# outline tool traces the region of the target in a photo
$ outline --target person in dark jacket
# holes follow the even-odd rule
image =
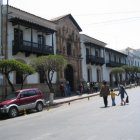
[[[105,107],[109,106],[108,105],[108,98],[107,100],[109,93],[110,95],[109,87],[110,86],[108,86],[106,81],[103,81],[103,84],[101,88],[100,95],[102,98],[103,96],[103,99]]]

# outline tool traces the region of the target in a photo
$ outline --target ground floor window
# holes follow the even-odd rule
[[[23,80],[23,74],[20,72],[16,72],[16,84],[22,84]]]

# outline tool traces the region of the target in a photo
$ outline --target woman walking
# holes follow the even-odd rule
[[[103,84],[101,88],[100,95],[102,98],[103,96],[103,99],[105,107],[109,106],[108,105],[108,100],[107,100],[109,93],[110,95],[109,87],[110,86],[108,86],[106,81],[103,81]]]

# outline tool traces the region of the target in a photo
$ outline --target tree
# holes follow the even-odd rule
[[[17,72],[20,72],[24,74],[23,80],[22,82],[21,89],[23,86],[23,84],[28,75],[29,75],[35,72],[34,69],[30,66],[25,64],[13,59],[5,59],[1,61],[0,62],[0,73],[4,75],[5,75],[6,79],[7,79],[8,83],[10,86],[12,91],[15,91],[15,88],[13,84],[10,79],[10,73],[15,72],[13,71]]]
[[[123,68],[119,67],[114,67],[116,68],[112,68],[110,73],[113,74],[119,74],[117,73],[121,74],[125,72],[125,70]]]
[[[125,71],[127,75],[128,74],[130,77],[131,75],[131,71],[132,71],[131,67],[127,65],[123,65],[122,67]]]
[[[64,58],[62,56],[58,55],[49,55],[47,56],[41,56],[37,58],[32,59],[30,64],[36,71],[36,72],[40,73],[41,72],[44,74],[45,78],[45,80],[48,86],[51,93],[54,93],[54,89],[52,85],[52,79],[54,75],[54,72],[57,72],[63,69],[64,67],[65,69],[66,63],[66,62]]]
[[[23,79],[21,85],[21,89],[22,89],[25,81],[28,76],[33,74],[34,72],[35,74],[35,71],[30,65],[22,64],[23,65],[21,70],[20,71],[23,75]]]
[[[128,74],[131,81],[132,82],[138,78],[137,74],[140,73],[140,68],[136,66],[131,66],[125,65],[121,67],[125,70],[126,74]]]
[[[117,80],[118,78],[118,73],[119,75],[125,72],[125,70],[123,68],[119,67],[115,67],[113,68],[112,68],[110,73],[112,74],[116,74],[117,76]]]

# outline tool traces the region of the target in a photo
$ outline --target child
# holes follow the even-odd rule
[[[112,90],[114,89],[111,89],[110,93],[112,101],[112,106],[115,106],[116,105],[115,100],[115,96],[117,96],[117,94],[114,94],[116,93]]]
[[[122,96],[121,97],[121,105],[125,105],[125,103],[124,99],[125,93],[127,96],[127,94],[123,86],[124,85],[120,85],[120,90],[118,95]]]

